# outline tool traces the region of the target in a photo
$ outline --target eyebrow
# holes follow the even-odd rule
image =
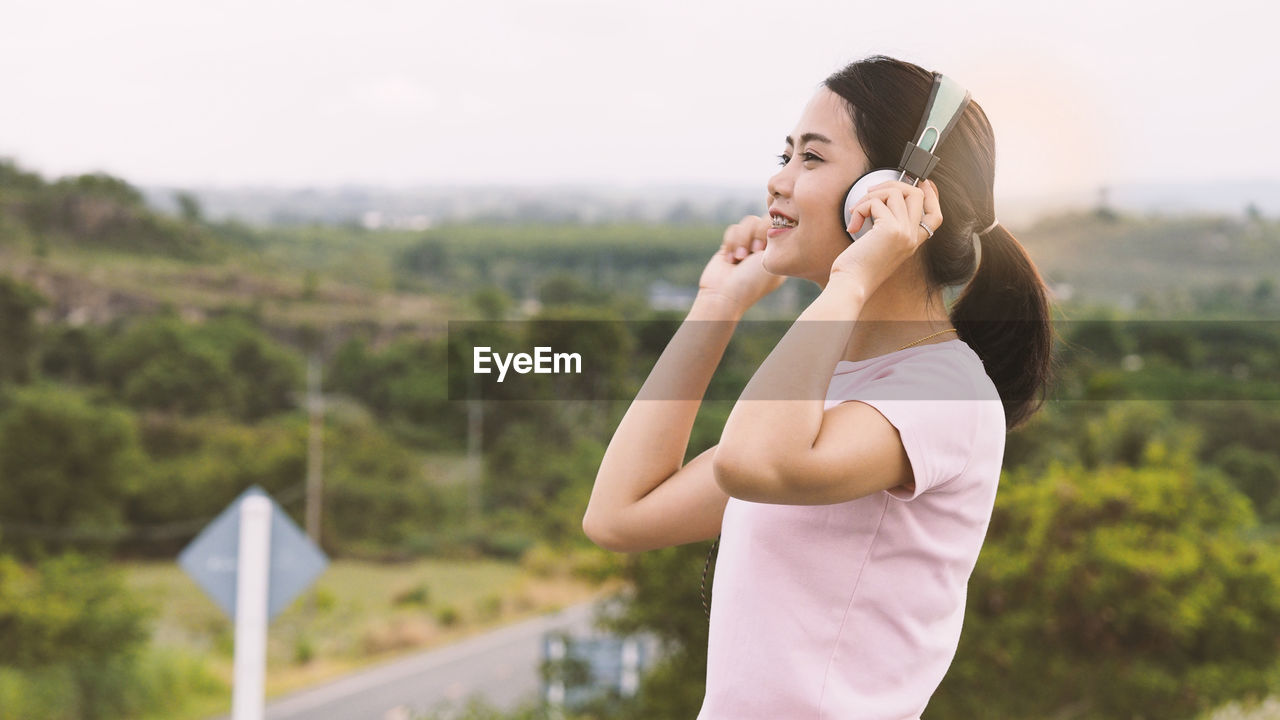
[[[805,133],[800,136],[800,143],[817,142],[832,144],[831,140],[825,136],[818,133],[809,132],[811,133]],[[787,135],[786,140],[786,145],[794,145],[792,138]]]

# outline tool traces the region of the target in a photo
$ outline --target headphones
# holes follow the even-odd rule
[[[935,71],[932,89],[914,142],[908,140],[897,168],[876,168],[858,178],[846,195],[843,212],[844,227],[848,228],[853,219],[853,207],[863,200],[871,187],[887,181],[902,181],[907,174],[913,177],[913,186],[928,178],[938,162],[937,149],[953,128],[970,101],[970,93],[956,82]],[[855,241],[870,231],[872,223],[864,221],[861,228],[848,236]]]

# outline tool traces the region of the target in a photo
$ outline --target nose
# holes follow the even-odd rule
[[[767,188],[770,198],[784,196],[788,196],[791,194],[793,182],[790,174],[785,166],[777,171],[769,180],[767,184]]]

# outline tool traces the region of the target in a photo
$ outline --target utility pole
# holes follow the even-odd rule
[[[313,352],[309,356],[307,377],[308,381],[309,438],[306,489],[306,532],[313,542],[320,547],[323,455],[322,454],[323,430],[323,396],[321,390],[321,369],[319,355]]]
[[[470,503],[474,518],[478,521],[481,514],[483,462],[482,457],[483,408],[481,400],[474,398],[467,400],[468,420],[467,462],[470,490]]]

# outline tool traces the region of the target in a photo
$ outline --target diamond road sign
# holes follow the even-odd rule
[[[252,494],[266,497],[271,503],[269,576],[268,581],[268,621],[283,610],[325,570],[329,559],[266,492],[256,485],[244,492],[202,531],[179,555],[178,563],[234,622],[235,616],[241,503]]]

